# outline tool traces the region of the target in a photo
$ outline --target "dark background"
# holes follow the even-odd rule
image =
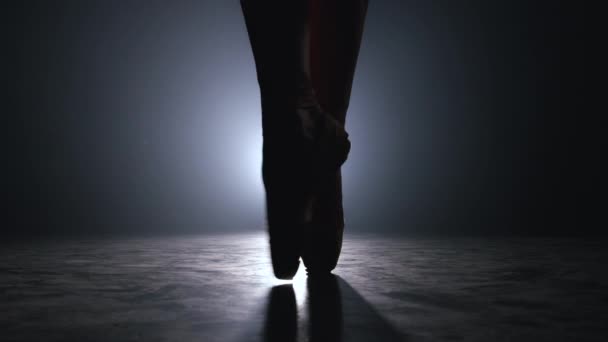
[[[35,1],[3,2],[5,71],[8,97],[2,108],[6,152],[3,174],[6,213],[2,218],[2,228],[12,236],[78,235],[83,234],[262,231],[264,227],[263,187],[259,175],[261,152],[260,102],[253,60],[238,0],[218,1]],[[598,136],[582,130],[584,115],[592,111],[586,101],[587,71],[583,6],[559,1],[371,1],[347,121],[354,149],[344,169],[346,222],[348,231],[379,233],[473,235],[576,235],[603,234],[597,220],[605,205],[593,199],[601,158]]]

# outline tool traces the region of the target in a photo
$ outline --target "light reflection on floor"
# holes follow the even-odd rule
[[[273,276],[269,277],[268,286],[276,286],[288,284],[292,285],[293,291],[294,291],[298,307],[300,307],[304,305],[306,301],[307,289],[307,283],[306,285],[307,278],[306,271],[301,261],[300,265],[301,265],[298,271],[292,280],[283,280],[277,279]]]
[[[236,341],[248,335],[253,342],[268,318],[267,306],[271,289],[286,282],[274,279],[270,265],[266,235],[256,234],[64,241],[6,244],[0,250],[0,321],[4,341],[61,340],[114,341]],[[502,340],[602,341],[608,334],[603,318],[607,317],[608,276],[604,270],[608,254],[602,241],[554,239],[414,239],[347,236],[339,265],[335,271],[339,276],[341,303],[334,311],[340,313],[344,341],[383,340],[374,326],[392,327],[408,341],[479,341]],[[305,272],[302,266],[293,282],[298,315],[298,340],[303,341],[310,337],[310,304]]]

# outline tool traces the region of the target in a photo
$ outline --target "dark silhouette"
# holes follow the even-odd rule
[[[291,284],[275,286],[270,290],[266,313],[266,318],[264,326],[263,334],[265,342],[295,342],[297,339],[297,305],[295,295]]]
[[[292,1],[240,0],[255,62],[261,97],[263,140],[263,156],[262,175],[266,192],[266,212],[274,273],[278,278],[290,279],[296,274],[301,256],[309,274],[329,272],[335,268],[341,249],[344,226],[340,167],[346,160],[351,146],[344,126],[367,7],[367,0],[343,1],[298,0]]]
[[[307,279],[307,285],[308,295],[307,300],[309,316],[308,335],[310,341],[343,341],[343,323],[342,300],[337,277],[333,275],[329,275],[325,277],[312,277]]]
[[[307,295],[306,303],[308,314],[307,341],[316,342],[327,341],[338,342],[342,341],[343,328],[342,319],[342,307],[340,291],[337,279],[333,274],[322,277],[312,277],[307,280]],[[270,292],[266,312],[263,334],[265,342],[279,341],[284,342],[294,342],[298,340],[298,319],[296,298],[291,284],[274,286]]]

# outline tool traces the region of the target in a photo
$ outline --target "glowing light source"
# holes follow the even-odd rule
[[[274,286],[286,284],[292,284],[294,292],[298,306],[303,306],[305,302],[307,293],[307,277],[304,265],[300,263],[300,268],[292,280],[284,280],[276,279],[273,274],[270,283],[273,287]]]

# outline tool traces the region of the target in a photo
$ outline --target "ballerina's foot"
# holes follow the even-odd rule
[[[310,155],[313,169],[323,172],[328,171],[332,172],[342,166],[347,159],[351,146],[348,134],[343,125],[334,118],[327,112],[322,110],[317,101],[312,91],[307,91],[300,97],[298,105],[297,114],[299,119],[302,135],[307,142],[311,156]]]

